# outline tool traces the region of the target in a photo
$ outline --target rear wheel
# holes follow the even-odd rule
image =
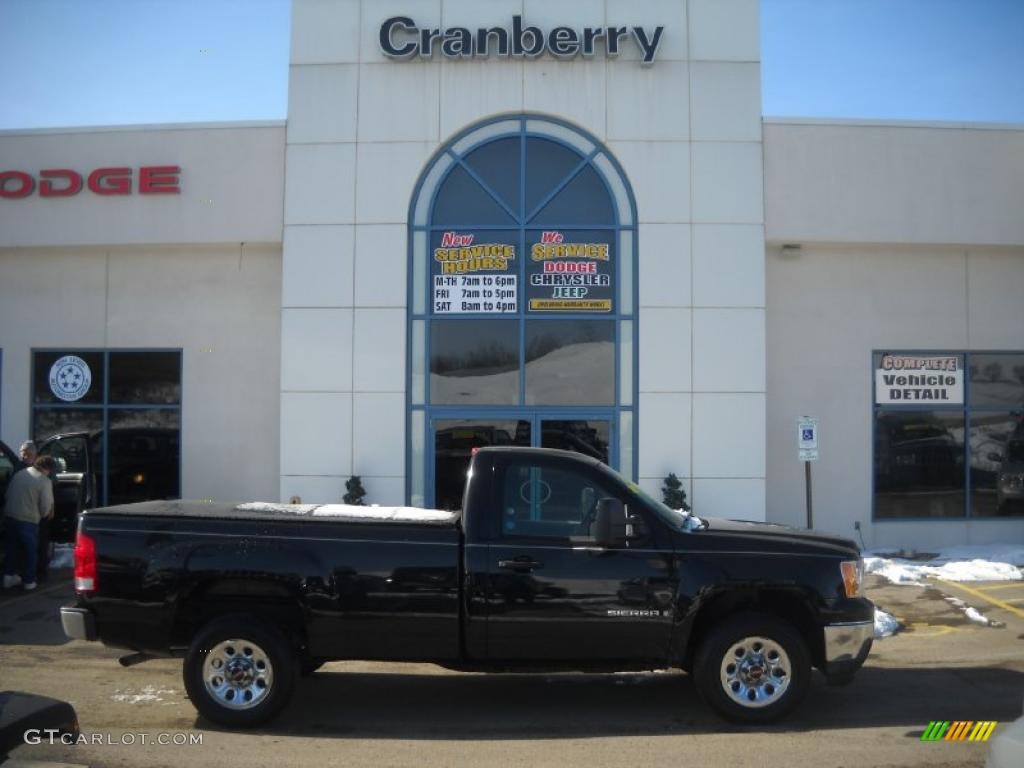
[[[794,709],[806,695],[811,673],[810,659],[805,642],[797,630],[788,622],[767,614],[743,613],[728,618],[708,635],[699,649],[694,664],[695,683],[701,696],[721,715],[736,722],[761,723],[779,719]]]
[[[202,716],[214,722],[230,727],[253,727],[266,722],[280,712],[292,695],[298,668],[294,654],[287,641],[274,629],[255,619],[240,616],[222,618],[207,624],[194,638],[184,663],[183,671],[184,685],[192,702]]]

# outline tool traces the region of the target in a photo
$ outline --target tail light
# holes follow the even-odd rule
[[[87,534],[78,530],[74,552],[74,566],[75,588],[77,593],[91,593],[96,590],[97,582],[97,553],[95,540]]]

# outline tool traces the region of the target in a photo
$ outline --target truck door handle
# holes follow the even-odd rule
[[[516,571],[524,571],[529,572],[543,567],[543,563],[534,560],[528,557],[518,557],[510,560],[500,560],[498,563],[499,568]]]

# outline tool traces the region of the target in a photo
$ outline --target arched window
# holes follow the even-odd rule
[[[438,152],[424,170],[410,205],[408,371],[408,499],[415,506],[459,507],[466,466],[473,448],[485,445],[524,445],[569,449],[597,457],[631,477],[635,476],[636,406],[636,213],[631,191],[618,163],[596,139],[559,121],[530,114],[499,118],[466,130]]]

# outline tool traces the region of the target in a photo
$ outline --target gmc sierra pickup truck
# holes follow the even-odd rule
[[[862,563],[852,541],[761,523],[707,519],[667,508],[593,458],[562,450],[510,448],[481,448],[471,459],[461,513],[395,508],[153,501],[86,511],[80,516],[75,553],[76,602],[61,609],[65,634],[138,652],[123,664],[155,656],[183,656],[184,685],[196,709],[211,721],[238,728],[264,723],[284,707],[302,675],[333,659],[428,661],[459,670],[530,671],[610,671],[679,667],[689,672],[704,700],[726,718],[748,722],[771,721],[791,711],[805,695],[814,666],[835,684],[847,682],[864,661],[873,641],[873,604],[861,594]]]

